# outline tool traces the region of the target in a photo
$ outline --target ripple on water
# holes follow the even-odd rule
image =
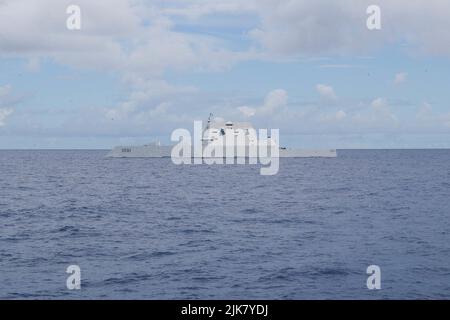
[[[0,297],[17,298],[64,298],[68,296],[64,284],[67,264],[80,264],[86,289],[76,297],[113,299],[128,298],[241,298],[253,297],[262,299],[297,298],[373,298],[364,290],[367,264],[379,264],[386,273],[383,292],[376,297],[393,298],[448,298],[449,287],[450,233],[448,197],[450,150],[339,150],[338,159],[281,159],[279,173],[269,179],[260,175],[257,166],[174,166],[170,159],[104,159],[105,151],[68,151],[0,151],[0,171],[5,182],[0,185],[0,269]],[[62,283],[63,289],[55,289],[54,284]]]

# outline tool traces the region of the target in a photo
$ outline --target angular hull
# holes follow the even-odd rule
[[[106,157],[119,158],[158,158],[171,157],[172,146],[145,145],[147,146],[122,146],[116,147],[107,154]],[[279,150],[279,158],[297,158],[320,157],[325,157],[332,158],[337,157],[337,153],[335,149],[297,149],[283,148]],[[247,150],[246,154],[249,154]]]

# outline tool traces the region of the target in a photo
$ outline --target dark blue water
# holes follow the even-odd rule
[[[258,166],[174,166],[169,159],[106,159],[103,151],[0,151],[0,298],[51,298],[236,299],[313,299],[450,298],[450,150],[402,151],[339,151],[338,159],[281,159],[279,175],[261,177]],[[82,290],[69,291],[66,287],[66,267],[72,264],[80,265],[82,275]],[[366,267],[372,264],[380,265],[382,275],[382,290],[372,291],[366,288]]]

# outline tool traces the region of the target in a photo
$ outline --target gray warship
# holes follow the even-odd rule
[[[248,132],[255,132],[251,123],[245,122],[218,121],[212,120],[212,114],[210,114],[206,126],[203,130],[201,141],[203,150],[204,149],[227,139],[221,140],[221,138],[232,135],[236,135],[243,132],[245,136],[244,144],[246,158],[251,154],[249,151],[252,147],[261,148],[259,142]],[[116,146],[105,156],[113,158],[160,158],[171,157],[172,149],[175,146],[164,145],[157,142],[140,146]],[[268,149],[275,144],[279,152],[279,157],[284,158],[300,158],[321,157],[332,158],[337,157],[337,153],[336,149],[299,149],[280,147],[277,142],[270,137],[263,144]],[[195,157],[195,152],[193,151],[191,156]],[[221,153],[221,158],[225,153]]]

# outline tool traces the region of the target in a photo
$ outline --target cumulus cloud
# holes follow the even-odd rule
[[[356,109],[353,111],[350,117],[351,121],[352,129],[360,132],[390,132],[399,128],[400,123],[397,118],[396,114],[392,111],[387,99],[379,97],[373,100],[368,104],[362,102],[361,104],[362,108]]]
[[[28,61],[26,65],[26,70],[34,73],[40,71],[40,67],[41,67],[39,58],[35,57],[31,57]]]
[[[11,85],[6,85],[4,86],[0,86],[0,99],[4,98],[10,94],[12,89]]]
[[[382,29],[375,32],[366,29],[367,7],[374,4],[372,0],[343,0],[336,2],[325,0],[312,1],[308,0],[251,0],[243,1],[235,0],[225,1],[212,0],[206,4],[195,0],[175,1],[163,10],[166,14],[186,17],[200,21],[201,17],[220,14],[227,14],[229,20],[236,24],[234,17],[243,14],[251,14],[256,16],[258,23],[248,29],[247,36],[262,48],[266,56],[275,57],[309,56],[318,54],[331,55],[352,55],[372,53],[386,45],[401,44],[411,51],[437,55],[450,56],[450,43],[441,40],[450,37],[450,21],[447,16],[450,11],[450,2],[440,0],[429,0],[425,6],[420,1],[398,0],[380,0],[375,3],[381,7]]]
[[[433,110],[431,104],[430,104],[426,102],[422,104],[422,105],[419,109],[416,115],[416,118],[421,121],[426,121],[431,119],[433,115]]]
[[[139,117],[140,112],[148,112],[162,103],[169,104],[171,97],[196,90],[189,88],[172,85],[164,79],[165,72],[170,71],[180,72],[193,71],[221,71],[239,61],[249,59],[254,52],[231,50],[222,38],[209,35],[176,30],[174,21],[170,16],[177,14],[160,3],[151,4],[138,0],[80,0],[76,3],[81,7],[82,30],[72,31],[66,29],[66,8],[74,1],[58,0],[8,0],[0,2],[0,57],[18,57],[27,60],[26,69],[33,72],[39,71],[41,57],[79,69],[87,69],[118,74],[129,91],[129,98],[115,106],[108,107],[104,114],[108,118],[121,119]],[[229,8],[232,12],[239,11],[240,5],[235,9]],[[219,6],[218,10],[229,10]],[[206,11],[217,10],[212,7]]]
[[[266,97],[263,104],[258,106],[249,106],[247,105],[237,108],[239,115],[246,117],[252,117],[252,121],[258,126],[266,126],[282,128],[282,133],[298,134],[303,133],[336,132],[349,134],[362,133],[379,133],[387,131],[402,130],[398,118],[389,102],[386,98],[379,97],[368,101],[345,99],[346,104],[344,106],[330,105],[328,100],[320,99],[302,103],[295,102],[288,104],[288,91],[281,89],[270,91]],[[328,85],[325,97],[327,98],[336,96],[329,93],[332,92]],[[229,116],[238,116],[230,114]]]
[[[316,85],[316,87],[317,93],[319,93],[321,97],[330,100],[336,100],[337,98],[337,97],[334,91],[333,87],[327,85],[321,84]]]
[[[232,15],[245,13],[254,11],[258,1],[252,0],[243,1],[239,0],[229,0],[225,1],[215,0],[211,0],[207,2],[195,0],[185,0],[180,2],[176,5],[170,6],[162,8],[162,12],[168,15],[186,17],[190,19],[198,19],[203,16],[217,14],[232,14]]]
[[[339,110],[336,114],[336,118],[337,120],[341,120],[345,118],[347,115],[345,111],[341,110]]]
[[[281,89],[277,89],[270,92],[266,97],[263,105],[260,107],[258,111],[263,114],[270,114],[276,111],[287,104],[288,96],[287,92],[285,90]]]
[[[421,105],[416,114],[417,127],[421,127],[437,129],[444,127],[445,128],[450,128],[450,112],[444,113],[436,113],[433,109],[432,105],[426,102]]]
[[[169,72],[176,75],[186,72],[212,72],[223,71],[242,61],[261,59],[277,61],[279,57],[293,59],[299,56],[316,57],[320,56],[372,54],[384,46],[401,43],[407,51],[450,56],[450,43],[441,39],[449,39],[450,21],[450,1],[431,0],[425,5],[418,1],[377,1],[382,10],[382,30],[373,33],[366,28],[366,8],[372,1],[343,0],[336,3],[326,0],[308,1],[251,0],[207,1],[188,0],[158,1],[128,0],[80,0],[76,2],[82,9],[82,30],[74,32],[66,29],[66,7],[74,2],[69,0],[0,0],[0,58],[23,58],[29,71],[35,72],[45,67],[39,61],[50,61],[80,69],[98,70],[118,75],[127,92],[116,105],[99,107],[94,111],[67,120],[65,128],[84,130],[88,124],[94,130],[103,130],[120,134],[120,129],[136,132],[192,119],[195,113],[200,114],[225,97],[202,101],[197,88],[170,83],[165,76]],[[304,104],[288,104],[288,93],[282,89],[272,90],[259,105],[251,100],[228,105],[234,114],[257,119],[268,118],[294,130],[320,130],[323,123],[324,130],[380,130],[398,125],[396,111],[390,100],[379,98],[372,101],[358,101],[337,106],[329,102],[338,99],[331,85],[317,84],[316,89],[322,99]],[[9,102],[11,87],[0,87],[1,124],[14,110]],[[418,119],[430,119],[441,124],[447,123],[445,114],[434,113],[430,108],[419,113]],[[322,64],[322,68],[350,68],[356,65],[339,63]],[[407,74],[402,72],[395,75],[394,83],[398,84],[407,80]],[[208,26],[212,24],[220,28],[210,31]],[[343,93],[339,93],[339,102],[344,102]],[[325,102],[329,108],[324,112]]]
[[[376,4],[381,7],[382,29],[374,33],[366,28],[367,6],[375,4],[370,0],[343,0],[336,2],[325,0],[298,0],[294,1],[284,0],[251,0],[243,1],[235,0],[223,1],[213,0],[206,3],[193,0],[173,1],[163,10],[167,15],[188,17],[198,21],[201,17],[220,14],[227,14],[232,22],[234,16],[242,14],[254,14],[260,22],[248,31],[248,36],[271,54],[279,56],[300,56],[320,54],[352,54],[365,53],[381,48],[384,44],[400,43],[410,46],[410,49],[438,55],[450,55],[450,43],[441,40],[449,38],[450,22],[447,15],[450,10],[450,3],[442,0],[429,0],[426,5],[419,1],[399,0],[395,1],[387,0],[378,0]]]
[[[313,116],[312,122],[313,122],[317,125],[324,125],[335,128],[338,128],[343,121],[347,118],[347,114],[346,112],[342,110],[338,110],[337,112],[323,112],[317,111],[317,115]]]
[[[1,5],[0,16],[0,56],[22,56],[28,58],[32,69],[37,67],[37,57],[50,57],[61,63],[84,67],[159,75],[167,68],[181,69],[194,68],[220,70],[242,60],[259,58],[263,57],[250,46],[238,51],[227,48],[227,42],[224,38],[206,33],[182,32],[176,28],[177,17],[186,17],[201,25],[201,19],[210,15],[227,15],[219,20],[225,25],[236,22],[236,18],[243,14],[254,15],[254,25],[248,28],[248,38],[256,42],[266,53],[279,55],[354,54],[365,52],[393,42],[406,42],[422,51],[450,55],[450,45],[441,39],[448,39],[450,3],[439,0],[430,0],[425,7],[422,3],[403,0],[394,1],[380,0],[383,16],[383,29],[379,32],[371,32],[365,27],[366,9],[370,1],[341,0],[338,4],[325,0],[309,1],[305,0],[291,1],[265,0],[253,1],[219,1],[215,0],[205,3],[191,0],[149,3],[141,0],[80,0],[76,2],[82,9],[82,30],[74,32],[65,28],[66,8],[73,1],[65,0],[4,0]]]
[[[257,110],[254,108],[246,106],[242,106],[237,108],[245,117],[251,117],[255,115]]]
[[[13,113],[15,111],[11,108],[0,108],[0,127],[4,126],[5,125],[5,121],[7,117]]]
[[[217,12],[226,12],[237,15],[247,8],[238,1],[224,5],[220,2],[212,2],[206,6],[195,1],[151,2],[136,0],[79,0],[75,3],[81,7],[82,29],[75,31],[67,30],[66,25],[67,14],[65,9],[74,2],[67,0],[0,0],[0,58],[23,58],[26,62],[25,67],[27,71],[36,72],[41,69],[40,60],[45,60],[72,67],[76,70],[95,70],[105,73],[118,75],[122,82],[125,94],[117,104],[109,106],[97,106],[95,111],[80,111],[75,120],[71,113],[64,126],[64,135],[77,125],[80,131],[98,132],[100,126],[111,133],[117,132],[114,128],[130,128],[128,132],[148,132],[149,128],[160,128],[194,117],[194,108],[186,105],[198,105],[199,101],[186,101],[196,93],[197,89],[191,86],[172,84],[164,78],[167,72],[181,73],[190,72],[216,72],[226,70],[237,62],[255,58],[255,52],[251,50],[232,48],[224,38],[205,32],[184,32],[177,28],[175,20],[182,16],[190,19]]]
[[[167,106],[170,105],[169,101],[173,96],[180,95],[187,95],[195,93],[197,89],[193,87],[179,86],[174,86],[163,80],[151,79],[143,79],[139,77],[126,78],[133,89],[128,98],[116,106],[105,109],[105,115],[106,119],[114,120],[118,121],[130,119],[141,118],[143,114],[150,115],[154,115],[156,120],[156,115],[160,115],[168,110]],[[166,106],[164,110],[157,108],[163,105]]]
[[[6,106],[4,105],[9,103],[9,97],[13,88],[9,85],[4,85],[6,86],[0,86],[0,127],[4,126],[6,118],[11,115],[14,111],[14,109],[10,107],[4,107]]]
[[[399,72],[401,73],[397,73],[394,78],[394,84],[398,85],[406,81],[407,79],[408,74],[404,72]]]
[[[292,1],[260,0],[256,9],[261,19],[261,25],[250,31],[250,36],[264,48],[275,55],[280,56],[301,56],[315,54],[351,54],[366,53],[381,48],[383,44],[402,43],[409,45],[412,50],[418,50],[427,53],[450,56],[450,43],[441,40],[449,38],[450,22],[447,15],[450,10],[450,2],[438,0],[429,0],[425,6],[419,1],[397,0],[399,1],[381,0],[377,1],[382,13],[382,29],[375,32],[369,31],[366,27],[366,8],[373,3],[367,0],[360,1],[348,0],[333,2],[326,0],[309,1],[305,0]]]
[[[266,116],[271,115],[278,111],[287,104],[288,96],[287,91],[283,89],[277,89],[268,93],[264,100],[264,103],[260,106],[255,107],[243,106],[237,108],[241,114],[247,117],[251,117],[256,115],[260,116]]]
[[[353,134],[376,133],[401,131],[403,126],[407,124],[399,121],[394,107],[390,104],[388,100],[380,97],[372,100],[344,99],[346,104],[338,106],[334,104],[330,105],[328,101],[321,99],[301,103],[295,102],[285,106],[283,112],[275,113],[270,117],[270,126],[281,128],[283,133],[296,134],[311,134],[323,132],[332,132],[342,134]],[[254,118],[263,125],[265,125],[264,119],[260,118]]]
[[[100,0],[94,1],[80,0],[76,3],[81,7],[82,30],[72,31],[66,29],[66,9],[73,1],[59,0],[7,0],[2,2],[0,13],[0,56],[21,56],[30,60],[31,65],[37,65],[37,57],[42,56],[50,57],[58,62],[78,67],[120,71],[124,73],[138,73],[147,77],[158,76],[169,67],[178,70],[193,68],[210,69],[221,69],[247,57],[246,52],[237,52],[227,49],[222,39],[213,36],[177,31],[173,20],[165,13],[165,9],[160,5],[155,4],[151,5],[143,1],[121,0]]]
[[[392,112],[390,107],[386,99],[382,98],[378,98],[374,100],[373,100],[371,104],[372,107],[377,117],[381,117],[383,119],[397,121],[396,117]]]

